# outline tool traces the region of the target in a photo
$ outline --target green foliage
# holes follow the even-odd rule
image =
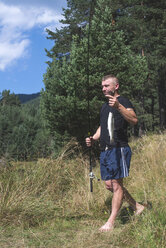
[[[166,6],[166,2],[162,0],[156,1],[147,0],[145,1],[136,0],[132,1],[128,0],[126,1],[120,0],[118,1],[112,0],[113,12],[113,16],[118,29],[123,30],[126,38],[126,44],[130,44],[131,48],[133,52],[142,56],[146,56],[148,64],[148,80],[144,86],[144,90],[141,95],[142,101],[142,106],[141,117],[143,117],[140,124],[144,125],[144,129],[149,130],[154,130],[158,127],[160,121],[160,127],[166,127],[166,111],[165,113],[166,105],[166,97],[165,70],[166,66],[165,61],[165,35],[164,37],[165,29],[166,14],[165,10]]]
[[[18,102],[18,97],[13,94],[10,94],[10,91],[3,91],[0,106],[0,157],[5,157],[11,159],[11,158],[16,159],[22,160],[35,158],[39,157],[43,157],[47,156],[50,152],[50,137],[44,126],[43,122],[41,118],[40,110],[39,106],[40,102],[36,99],[33,103],[29,103],[21,105],[19,100]]]
[[[42,94],[42,103],[44,115],[52,134],[57,137],[57,133],[63,136],[60,138],[64,141],[66,135],[77,137],[78,140],[83,142],[84,138],[84,135],[88,134],[88,100],[89,102],[89,109],[91,121],[91,129],[95,130],[99,124],[99,114],[101,105],[103,101],[103,97],[101,91],[101,77],[108,74],[114,74],[119,77],[121,86],[121,93],[135,100],[140,101],[139,97],[142,93],[147,76],[147,65],[145,57],[134,55],[129,46],[126,46],[123,32],[117,30],[112,23],[112,13],[110,7],[110,1],[104,0],[98,0],[94,12],[91,22],[90,37],[89,34],[89,25],[84,30],[84,37],[80,40],[79,36],[73,36],[73,42],[71,48],[70,60],[62,59],[58,61],[54,57],[53,61],[48,68],[44,78],[45,90]]]
[[[87,69],[87,40],[88,26],[89,16],[91,13],[92,24],[90,28],[90,35],[92,31],[90,43],[90,73],[95,75],[96,82],[101,80],[100,75],[105,71],[110,73],[110,63],[111,65],[111,72],[114,72],[120,78],[121,86],[121,93],[129,96],[136,107],[137,114],[140,118],[139,126],[141,130],[152,131],[157,130],[159,126],[163,128],[166,124],[166,98],[165,94],[166,90],[165,80],[166,76],[165,65],[165,25],[166,17],[165,13],[166,2],[162,0],[156,1],[152,1],[148,0],[144,1],[137,0],[131,1],[116,0],[106,1],[85,1],[71,0],[66,2],[68,3],[68,8],[64,10],[64,19],[61,23],[69,24],[60,30],[56,30],[56,32],[49,32],[50,38],[56,41],[48,56],[54,59],[61,53],[69,52],[73,53],[72,60],[74,59],[76,63],[82,63],[78,66],[82,76],[82,80],[86,81]],[[74,58],[73,50],[75,45],[73,45],[73,34],[77,39],[77,50],[80,43],[80,55],[78,55],[76,50],[77,62]],[[109,38],[110,30],[115,32],[112,36],[112,40],[117,39],[116,43],[109,46]],[[121,46],[122,43],[130,47],[127,55],[127,48]],[[70,73],[78,74],[73,70],[78,70],[71,68]],[[117,30],[119,33],[119,44],[117,37]],[[110,13],[110,16],[107,18],[105,13]],[[81,64],[85,67],[80,70]],[[135,53],[135,59],[132,58]],[[126,61],[124,59],[126,53]],[[120,39],[124,40],[121,43]],[[122,53],[122,58],[119,57]],[[90,6],[92,11],[90,12]]]
[[[60,21],[63,25],[64,23],[66,25],[59,30],[57,28],[54,33],[53,31],[47,29],[48,37],[48,39],[54,40],[56,42],[55,43],[51,50],[49,52],[46,48],[47,55],[48,57],[53,58],[54,56],[58,56],[58,53],[65,53],[70,51],[72,42],[72,36],[74,35],[78,35],[80,39],[81,39],[83,35],[82,31],[82,27],[85,26],[85,25],[89,18],[89,11],[91,3],[91,1],[87,0],[68,0],[67,3],[67,8],[63,10],[64,19]]]
[[[33,99],[40,98],[40,93],[35,93],[33,94],[17,94],[17,95],[20,100],[20,101],[22,104],[26,102],[32,101]]]
[[[10,90],[4,90],[1,95],[1,92],[0,95],[0,106],[4,106],[8,105],[13,106],[20,106],[20,104],[21,104],[19,99],[18,96],[16,96],[13,92],[11,95]]]

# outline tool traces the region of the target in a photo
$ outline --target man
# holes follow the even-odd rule
[[[136,215],[140,214],[144,209],[144,206],[136,202],[132,197],[127,190],[123,185],[123,179],[129,175],[130,162],[131,158],[131,150],[128,144],[127,129],[128,124],[136,125],[138,121],[132,105],[130,101],[126,98],[119,95],[118,91],[119,87],[119,83],[117,78],[113,75],[108,75],[102,78],[102,91],[106,98],[107,98],[107,102],[102,105],[100,116],[100,125],[95,134],[91,137],[86,138],[86,142],[87,146],[93,145],[93,142],[100,139],[100,149],[101,147],[100,164],[101,178],[105,181],[106,189],[110,190],[113,194],[112,203],[112,211],[110,216],[106,223],[100,228],[100,232],[109,231],[113,229],[114,223],[124,199],[128,202],[135,212]]]

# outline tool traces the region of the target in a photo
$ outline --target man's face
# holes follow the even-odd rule
[[[104,95],[111,95],[109,94],[114,95],[116,88],[116,84],[114,83],[114,79],[112,78],[110,78],[104,81],[102,81],[102,91]]]

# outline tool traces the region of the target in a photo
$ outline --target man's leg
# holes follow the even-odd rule
[[[140,204],[137,202],[135,200],[130,194],[126,188],[124,186],[123,188],[123,200],[125,200],[131,207],[135,212],[135,215],[138,215],[142,213],[145,208],[145,206]],[[108,181],[106,181],[106,189],[112,192],[113,194],[113,190],[112,183],[111,183]]]
[[[106,223],[100,229],[100,231],[108,231],[112,229],[113,229],[114,223],[119,211],[122,204],[123,198],[123,179],[115,179],[111,180],[105,181],[107,189],[113,192],[112,205],[112,211],[110,216]]]
[[[140,204],[137,202],[135,200],[130,194],[126,188],[124,186],[123,188],[123,200],[125,200],[131,207],[135,212],[135,215],[138,215],[142,213],[145,208],[145,206]],[[106,181],[106,189],[112,192],[113,194],[113,190],[112,183],[110,186],[110,183]]]
[[[135,200],[129,193],[127,189],[124,187],[123,188],[124,198],[127,202],[132,208],[135,212],[135,215],[137,215],[141,214],[145,207],[137,202]]]

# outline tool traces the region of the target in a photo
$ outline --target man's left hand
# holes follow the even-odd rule
[[[109,102],[109,106],[116,108],[120,107],[119,106],[119,101],[118,101],[116,96],[106,95],[104,96],[107,97]]]

